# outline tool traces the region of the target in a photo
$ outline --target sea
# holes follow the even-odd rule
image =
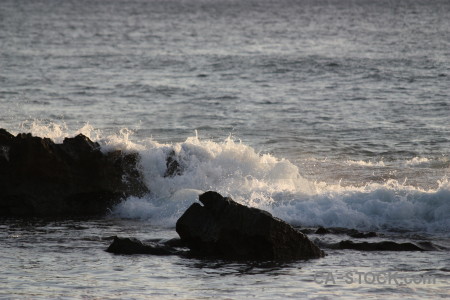
[[[103,152],[118,150],[140,153],[139,169],[150,192],[142,197],[129,197],[107,211],[106,217],[0,219],[0,299],[406,299],[450,298],[450,47],[450,0],[0,0],[0,126],[14,134],[27,132],[59,142],[80,133],[99,143]],[[308,237],[319,244],[327,254],[325,258],[289,262],[192,259],[174,256],[116,255],[105,252],[113,236],[134,237],[144,241],[175,239],[175,222],[203,191],[213,190],[249,206],[260,208],[298,228],[312,228]],[[350,239],[356,242],[391,241],[433,245],[435,251],[407,252],[338,250],[325,245]],[[377,238],[355,239],[344,234],[320,235],[313,232],[318,226],[377,232]],[[179,175],[165,178],[166,158],[172,152],[184,171]]]

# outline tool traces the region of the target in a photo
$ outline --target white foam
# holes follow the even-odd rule
[[[181,143],[163,144],[151,139],[138,140],[132,136],[132,131],[124,129],[113,135],[105,136],[88,124],[75,131],[71,131],[62,126],[34,124],[31,129],[33,134],[59,140],[77,133],[82,133],[101,144],[104,151],[115,149],[139,152],[141,156],[140,169],[151,193],[141,198],[131,197],[122,202],[113,209],[113,214],[120,217],[142,219],[159,225],[173,227],[178,218],[193,202],[197,201],[199,194],[205,191],[214,190],[243,204],[267,210],[273,214],[293,224],[307,226],[334,226],[363,229],[361,230],[393,229],[447,232],[450,227],[450,184],[445,177],[436,189],[426,190],[392,180],[382,183],[361,183],[357,186],[311,182],[303,178],[298,167],[285,159],[280,159],[268,154],[258,153],[252,148],[230,137],[221,142],[200,139],[197,135]],[[166,157],[173,152],[183,171],[182,174],[172,177],[164,177],[166,170]],[[383,162],[348,161],[349,163],[364,167],[383,166]],[[411,163],[425,163],[426,159],[412,158]]]
[[[363,187],[342,187],[338,185],[332,186],[325,185],[319,193],[310,197],[297,198],[293,201],[278,206],[273,209],[274,214],[292,223],[311,226],[333,226],[371,230],[398,230],[439,231],[446,232],[450,226],[450,185],[447,179],[443,179],[436,190],[424,190],[411,186],[404,185],[392,180],[382,184],[368,184]]]
[[[179,217],[191,204],[197,201],[198,197],[203,191],[188,189],[179,190],[169,197],[159,198],[149,195],[146,197],[141,198],[135,197],[130,197],[123,202],[117,205],[114,209],[113,214],[122,218],[140,219],[143,220],[150,221],[154,224],[166,227],[173,227]]]
[[[351,160],[347,160],[346,163],[348,165],[354,165],[366,167],[385,167],[385,163],[382,161],[375,162],[371,161],[365,161],[361,160],[357,161]]]
[[[384,229],[434,231],[444,231],[450,228],[450,185],[445,178],[435,190],[426,190],[392,180],[382,183],[369,183],[361,187],[335,185],[309,182],[301,176],[298,167],[287,160],[277,158],[267,154],[260,154],[250,147],[240,142],[236,142],[230,137],[221,143],[190,137],[184,143],[170,144],[161,144],[148,139],[144,145],[145,150],[139,150],[142,157],[141,167],[148,187],[153,193],[140,200],[152,206],[138,211],[135,217],[170,226],[174,226],[176,220],[189,205],[197,199],[196,195],[202,191],[213,190],[231,197],[240,203],[267,210],[292,224],[308,226],[335,226],[371,230]],[[163,177],[166,170],[165,159],[172,150],[184,171],[181,176]],[[114,211],[121,216],[134,217],[127,205],[134,205],[135,199],[129,199]],[[189,201],[182,201],[183,197],[173,197],[180,191],[185,191],[193,188],[197,194],[192,194]]]
[[[69,129],[67,125],[63,122],[58,123],[54,122],[47,122],[40,120],[35,120],[27,122],[22,122],[19,128],[19,132],[11,132],[15,134],[21,132],[25,132],[30,133],[34,136],[44,137],[52,139],[56,143],[62,143],[65,137],[72,137],[77,135],[82,134],[86,136],[92,140],[96,141],[100,140],[102,135],[100,130],[96,130],[93,126],[86,122],[81,128],[74,130]]]
[[[405,165],[410,166],[428,166],[430,163],[430,159],[423,157],[415,157],[411,159],[406,161],[405,164]]]

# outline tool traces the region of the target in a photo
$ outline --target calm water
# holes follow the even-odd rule
[[[400,1],[336,0],[323,1],[115,0],[102,1],[0,0],[0,126],[14,133],[27,131],[59,141],[80,131],[100,143],[105,150],[118,148],[141,153],[140,168],[152,193],[142,198],[126,198],[107,219],[62,221],[42,220],[1,220],[2,239],[0,298],[143,298],[154,297],[217,298],[380,297],[424,298],[448,295],[449,289],[450,164],[450,1]],[[293,224],[304,226],[336,226],[383,232],[387,239],[402,241],[432,241],[448,250],[420,253],[369,253],[329,250],[325,259],[288,264],[219,262],[140,256],[113,256],[103,251],[110,241],[104,238],[115,234],[146,239],[175,237],[174,222],[202,191],[216,190],[246,204],[262,208]],[[401,284],[397,285],[353,284],[317,284],[314,273],[351,270],[366,272],[402,271],[406,276],[432,274],[438,281],[430,285]],[[180,177],[164,178],[165,156],[174,150],[185,171]]]

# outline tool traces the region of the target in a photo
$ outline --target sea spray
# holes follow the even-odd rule
[[[346,185],[312,181],[304,178],[299,167],[288,160],[257,152],[251,147],[240,141],[236,141],[230,136],[220,142],[200,138],[198,134],[187,138],[184,142],[167,144],[158,142],[151,138],[139,138],[133,135],[133,130],[121,129],[115,134],[106,135],[87,123],[78,130],[69,130],[66,125],[50,124],[35,121],[27,126],[33,135],[48,137],[60,143],[66,137],[81,133],[100,143],[104,152],[119,149],[126,152],[139,152],[140,158],[139,168],[144,177],[145,182],[151,192],[143,197],[129,197],[112,209],[113,216],[125,218],[134,218],[148,221],[162,226],[173,227],[177,219],[193,201],[197,201],[198,195],[205,191],[212,190],[228,196],[243,204],[264,209],[294,225],[307,226],[333,226],[371,230],[410,230],[446,233],[450,227],[450,183],[445,177],[437,183],[437,187],[425,189],[408,183],[390,179],[383,182],[360,182],[356,185]],[[178,176],[164,176],[167,168],[166,162],[168,155],[173,155],[179,164],[181,171]],[[353,165],[359,168],[384,167],[384,161],[375,162],[353,161],[347,160],[349,168]],[[412,157],[402,162],[409,167],[429,163],[430,159]]]
[[[379,230],[410,231],[414,230],[436,232],[446,232],[450,225],[450,185],[447,179],[444,179],[436,190],[425,190],[400,183],[394,180],[390,180],[383,184],[375,183],[370,183],[362,187],[331,185],[322,184],[317,194],[305,198],[295,194],[295,199],[284,204],[275,206],[272,213],[294,224],[310,226],[340,227],[355,228],[367,230]]]
[[[200,139],[196,136],[187,138],[185,142],[173,144],[162,144],[149,140],[145,143],[145,149],[138,152],[142,155],[141,168],[148,186],[152,193],[141,199],[128,199],[116,208],[115,214],[125,217],[136,217],[172,227],[176,219],[196,198],[201,191],[214,190],[232,197],[241,203],[267,210],[279,217],[295,225],[312,226],[335,226],[373,230],[406,230],[445,231],[450,226],[450,190],[447,178],[442,180],[437,189],[424,189],[393,180],[389,180],[383,183],[366,183],[362,186],[342,186],[308,181],[302,177],[299,168],[287,160],[277,158],[271,155],[258,153],[252,148],[229,137],[220,143]],[[173,151],[181,167],[182,174],[171,177],[163,177],[166,169],[165,158]],[[136,210],[137,205],[142,207]],[[147,205],[147,209],[142,208]]]

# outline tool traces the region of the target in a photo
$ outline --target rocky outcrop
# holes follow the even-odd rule
[[[4,129],[0,129],[0,215],[7,216],[82,216],[103,214],[113,205],[129,195],[141,196],[148,191],[136,167],[139,158],[137,154],[125,154],[119,151],[110,152],[105,154],[100,151],[100,146],[82,134],[72,138],[65,138],[62,144],[56,144],[50,139],[37,137],[23,133],[13,136]]]
[[[207,192],[200,195],[199,199],[203,206],[198,203],[192,204],[177,222],[176,229],[182,241],[190,248],[192,255],[200,257],[216,257],[228,259],[275,260],[287,260],[323,257],[325,253],[321,250],[302,233],[283,221],[274,217],[268,212],[242,205],[229,198],[225,198],[215,192]]]
[[[336,236],[323,239],[316,238],[314,244],[302,233],[281,220],[273,217],[267,212],[239,204],[229,198],[225,198],[215,192],[207,192],[199,196],[201,204],[193,203],[179,219],[176,225],[176,229],[181,238],[162,242],[158,240],[151,243],[143,243],[135,239],[115,238],[113,244],[106,250],[113,253],[126,254],[179,255],[184,257],[229,259],[234,260],[289,260],[321,257],[325,253],[316,246],[316,244],[324,248],[337,250],[380,251],[449,251],[445,247],[426,241],[405,242],[385,241],[364,242],[345,240],[333,243],[327,242],[346,235],[359,239],[374,238],[379,239],[380,235],[374,232],[361,232],[355,229],[339,228],[307,228],[301,229],[307,232],[319,236],[326,234]]]

